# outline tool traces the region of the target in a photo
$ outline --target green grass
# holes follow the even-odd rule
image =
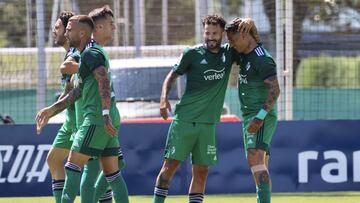
[[[273,194],[272,202],[275,203],[360,203],[360,192],[324,192],[322,193],[277,193]],[[255,194],[239,194],[235,195],[206,195],[204,202],[207,203],[256,203]],[[52,197],[39,197],[35,198],[0,198],[0,203],[49,203],[53,202]],[[130,196],[130,203],[141,203],[152,202],[152,196]],[[166,203],[180,203],[187,202],[187,196],[169,196],[166,201]],[[77,198],[75,202],[78,203],[81,201]]]

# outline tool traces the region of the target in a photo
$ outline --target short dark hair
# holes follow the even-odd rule
[[[226,22],[224,18],[222,16],[218,15],[214,14],[216,15],[208,15],[202,20],[203,28],[206,24],[210,25],[208,24],[214,25],[218,25],[223,29],[225,28]]]
[[[97,8],[93,10],[89,13],[89,17],[91,17],[94,22],[98,22],[97,21],[102,19],[106,19],[107,15],[108,16],[114,17],[113,11],[110,9],[109,5],[104,5],[103,7],[99,8]]]
[[[241,18],[235,18],[228,24],[226,24],[225,29],[226,32],[229,33],[237,33],[238,31],[239,24],[243,21],[242,20]],[[260,37],[255,26],[254,26],[250,29],[249,33],[256,41],[258,44],[260,41]]]
[[[85,15],[78,15],[78,23],[84,24],[88,26],[90,29],[91,27],[91,32],[94,28],[94,23],[93,21],[89,16]]]
[[[58,20],[59,18],[62,22],[62,23],[66,29],[69,19],[76,14],[72,13],[74,12],[66,11],[62,11],[59,15]]]

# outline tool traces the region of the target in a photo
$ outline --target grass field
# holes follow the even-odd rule
[[[325,193],[277,193],[273,194],[272,202],[275,203],[360,203],[360,192],[327,192]],[[207,195],[205,198],[204,203],[256,203],[255,194],[240,194],[236,195]],[[52,203],[53,201],[52,197],[40,197],[36,198],[0,198],[0,203]],[[152,196],[130,196],[130,203],[143,203],[152,202]],[[167,198],[166,203],[182,203],[187,202],[187,196],[171,196]],[[79,197],[75,202],[80,203]]]

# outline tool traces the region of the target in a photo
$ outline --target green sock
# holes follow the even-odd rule
[[[122,176],[121,175],[120,171],[118,171],[112,174],[106,175],[106,179],[107,181],[110,185],[113,191],[113,195],[115,200],[115,202],[128,203],[129,203],[128,192],[126,184]]]
[[[164,203],[165,200],[168,194],[168,188],[161,188],[156,186],[154,190],[153,203]]]
[[[101,203],[112,203],[112,190],[110,189],[100,197],[98,201]]]
[[[96,182],[95,187],[95,202],[97,202],[104,194],[105,196],[106,191],[108,190],[110,185],[109,184],[107,181],[105,176],[103,172],[101,172]],[[120,170],[124,168],[125,164],[124,160],[123,159],[119,159],[118,161],[118,165]],[[121,190],[126,190],[127,192],[127,187],[124,181],[123,180],[124,184],[121,186],[125,187]]]
[[[55,202],[57,203],[61,203],[62,192],[64,191],[61,190],[53,190],[53,195],[55,199]]]
[[[95,187],[95,182],[98,176],[100,168],[100,161],[97,159],[90,159],[86,164],[84,167],[82,177],[81,175],[80,191],[81,203],[95,203],[94,199]]]
[[[64,187],[62,195],[62,203],[73,203],[75,199],[78,192],[80,183],[81,175],[81,167],[69,162],[68,161],[65,165],[65,171],[66,175]]]
[[[270,185],[268,184],[262,184],[258,186],[257,187],[257,203],[270,203],[271,201],[271,192]]]
[[[165,201],[165,199],[166,197],[154,195],[153,202],[154,203],[164,203]]]
[[[61,198],[63,190],[65,180],[61,179],[62,180],[57,180],[53,179],[52,181],[52,185],[53,195],[55,199],[55,202],[57,203],[61,203]]]

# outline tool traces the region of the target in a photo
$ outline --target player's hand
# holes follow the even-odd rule
[[[249,33],[252,28],[255,27],[254,21],[250,18],[236,18],[232,21],[236,23],[239,22],[238,29],[237,31],[241,33]]]
[[[43,128],[48,122],[52,114],[50,108],[46,107],[46,108],[40,110],[37,114],[35,119],[36,121],[36,126],[37,134],[40,134]]]
[[[105,123],[104,127],[106,132],[112,137],[116,135],[117,133],[117,131],[112,124],[112,121],[109,115],[105,115],[103,116],[104,118],[104,123]]]
[[[255,117],[251,122],[247,130],[249,134],[250,133],[255,133],[261,128],[263,124],[263,120],[261,120]]]
[[[160,113],[161,117],[165,120],[167,120],[168,116],[168,111],[171,112],[172,110],[171,111],[171,106],[167,98],[161,98],[160,101]]]

